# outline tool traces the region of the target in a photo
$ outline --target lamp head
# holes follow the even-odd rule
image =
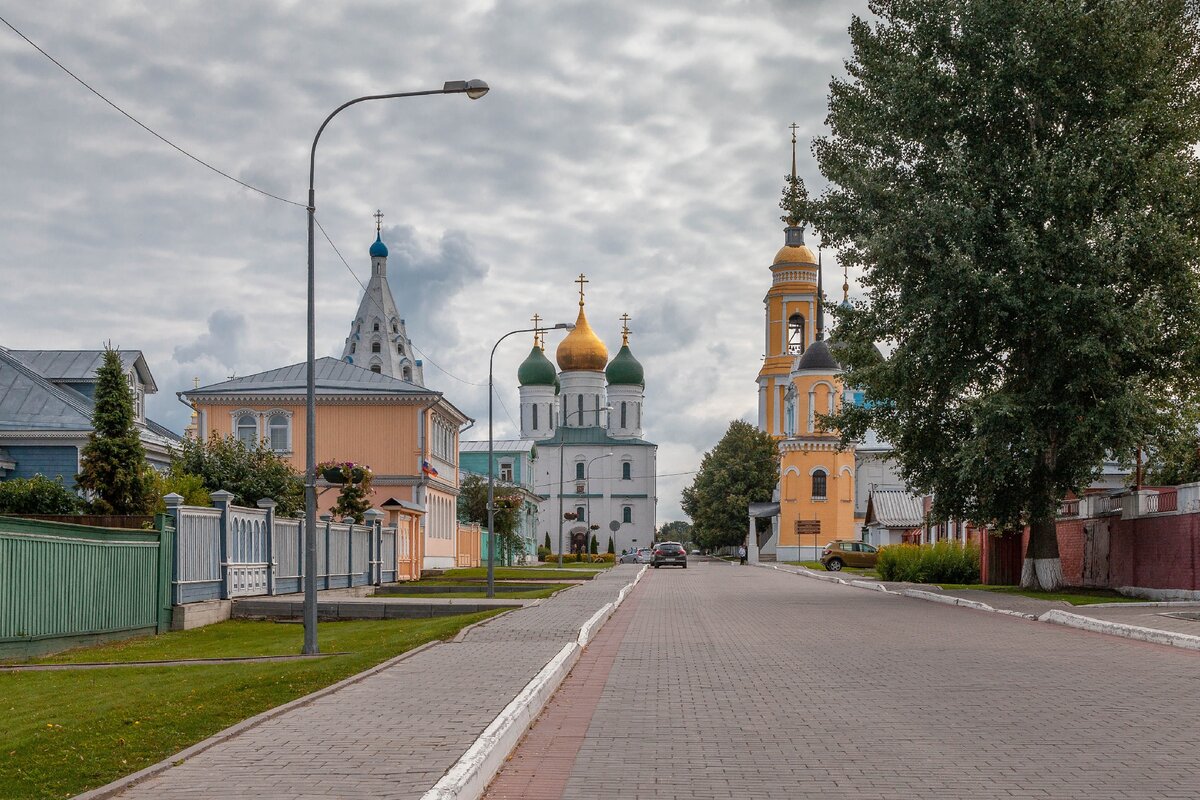
[[[575,323],[556,323],[552,328],[556,330],[560,329],[569,331],[575,329]]]
[[[475,79],[467,81],[448,81],[444,83],[443,93],[464,93],[471,99],[478,99],[484,95],[489,91],[489,87],[487,83],[481,80]]]

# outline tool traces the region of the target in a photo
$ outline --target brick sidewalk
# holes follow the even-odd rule
[[[575,671],[598,670],[610,656],[611,665],[562,789],[530,798],[788,798],[1089,798],[1195,798],[1200,792],[1200,769],[1193,736],[1200,713],[1200,696],[1190,689],[1200,661],[1196,653],[804,579],[776,571],[700,563],[687,571],[651,572],[635,592],[636,604],[620,608],[596,642],[624,633],[612,656],[604,647],[585,651]],[[498,793],[512,769],[536,775],[540,764],[525,745],[546,739],[538,728],[555,718],[546,713],[493,784]],[[576,743],[566,740],[545,750],[552,759],[568,755]],[[564,765],[546,761],[547,770],[561,771]]]
[[[162,800],[235,796],[242,800],[269,798],[304,800],[311,798],[418,798],[433,786],[494,718],[563,645],[577,636],[579,627],[636,575],[637,566],[620,566],[540,604],[512,612],[469,632],[461,643],[443,642],[366,679],[267,721],[115,796]]]

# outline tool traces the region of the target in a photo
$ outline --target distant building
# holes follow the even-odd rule
[[[74,477],[80,468],[80,454],[91,432],[97,372],[103,360],[104,350],[9,350],[0,348],[0,478],[26,478],[41,474],[51,478],[62,477],[66,485],[74,487]],[[172,444],[179,441],[178,435],[145,416],[145,397],[157,392],[157,386],[141,351],[132,350],[118,352],[133,396],[135,420],[149,464],[166,469]]]
[[[495,485],[520,490],[524,500],[516,531],[524,544],[518,555],[535,556],[537,547],[543,542],[537,540],[538,530],[538,505],[540,498],[534,488],[535,466],[537,455],[537,448],[531,440],[518,439],[514,440],[501,440],[493,442],[493,472]],[[471,474],[486,479],[488,475],[488,443],[484,441],[468,441],[460,443],[460,482]]]

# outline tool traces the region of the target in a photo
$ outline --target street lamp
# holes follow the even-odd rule
[[[315,654],[319,652],[317,638],[317,605],[316,484],[315,391],[315,255],[314,241],[315,215],[315,150],[321,135],[333,117],[349,106],[366,101],[440,94],[465,93],[470,99],[478,99],[490,90],[484,81],[476,79],[467,81],[447,81],[440,90],[432,90],[363,96],[344,103],[328,115],[318,129],[311,146],[307,214],[307,371],[306,404],[305,531],[304,610],[304,654]]]
[[[559,446],[560,464],[560,481],[558,486],[559,502],[558,527],[558,568],[563,568],[563,487],[565,483],[564,466],[565,433]],[[569,421],[572,415],[580,415],[582,420],[582,413],[588,413],[586,409],[580,409],[575,411],[568,412],[565,416],[560,427],[564,429],[568,427]],[[613,411],[613,405],[607,405],[600,410],[607,412]],[[590,506],[587,514],[590,518]],[[597,412],[597,425],[599,416]]]
[[[540,327],[510,331],[498,339],[490,352],[489,363],[488,444],[488,496],[487,500],[488,530],[487,588],[486,598],[495,598],[494,571],[496,536],[494,526],[494,461],[493,416],[494,393],[493,388],[493,367],[494,355],[500,343],[510,336],[520,333],[533,332],[537,333],[547,329]],[[559,323],[552,326],[551,330],[573,330],[576,326],[572,323]]]

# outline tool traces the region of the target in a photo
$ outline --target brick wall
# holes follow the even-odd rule
[[[1109,536],[1107,585],[1113,587],[1124,586],[1200,591],[1200,513],[1160,515],[1123,520],[1114,515],[1091,520],[1073,519],[1059,520],[1057,528],[1059,546],[1065,581],[1070,585],[1082,585],[1085,555],[1088,539],[1085,525],[1108,525]]]

